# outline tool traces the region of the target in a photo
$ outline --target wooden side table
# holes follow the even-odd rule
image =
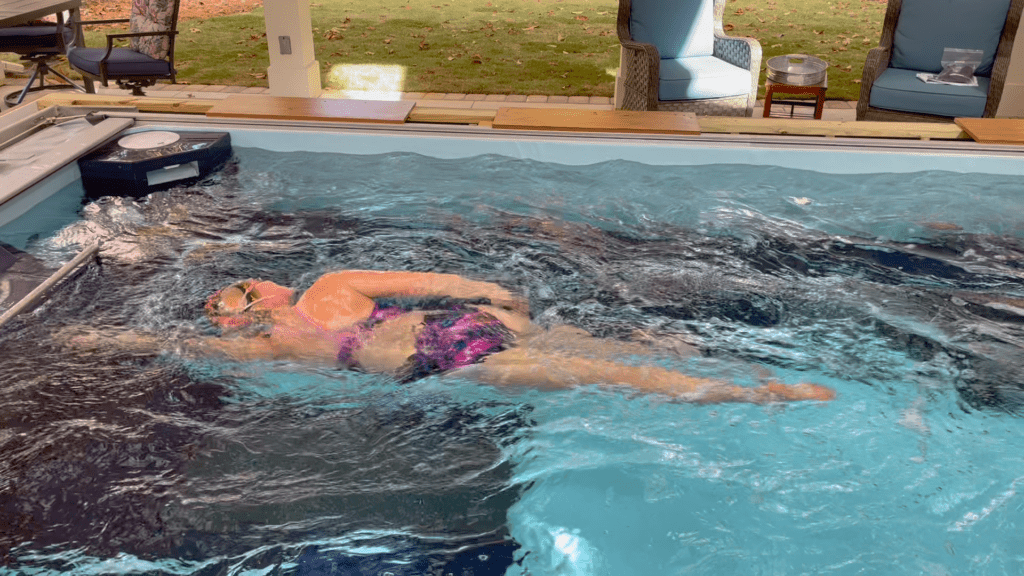
[[[798,86],[778,83],[766,78],[765,86],[766,91],[763,118],[768,118],[770,114],[774,93],[797,94],[810,94],[816,96],[816,101],[812,103],[808,101],[796,100],[775,100],[775,103],[780,103],[792,106],[790,116],[792,116],[794,106],[815,106],[814,119],[821,119],[827,86],[827,76],[822,82],[814,85]]]

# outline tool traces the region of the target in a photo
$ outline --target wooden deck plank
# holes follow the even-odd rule
[[[507,107],[498,109],[493,122],[493,129],[556,130],[582,132],[597,132],[650,134],[700,135],[700,127],[693,113],[683,112],[653,112],[610,110],[595,110]]]
[[[794,119],[709,117],[702,116],[695,119],[699,132],[710,133],[804,136],[953,140],[970,139],[970,135],[957,124],[833,121]],[[206,114],[218,101],[208,99],[186,98],[166,99],[146,97],[92,95],[68,92],[44,95],[37,102],[40,108],[57,105],[108,106],[125,106],[135,108],[143,112]],[[496,120],[496,110],[460,108],[430,108],[428,102],[421,102],[409,112],[407,121],[414,122],[485,125]],[[531,108],[517,110],[539,110],[564,115],[572,110]],[[578,113],[591,114],[595,111],[576,111]],[[640,131],[635,127],[631,127],[634,132]],[[611,111],[599,111],[606,114]],[[502,127],[494,122],[495,127]]]
[[[698,118],[702,132],[713,133],[808,136],[914,139],[928,140],[933,139],[955,140],[968,138],[962,129],[954,124],[894,122],[838,121],[804,119],[744,118],[702,116]]]
[[[211,100],[174,98],[119,96],[75,93],[54,93],[43,96],[36,101],[37,106],[41,109],[53,106],[94,106],[105,107],[120,106],[134,108],[141,112],[170,113],[205,114],[215,103]]]
[[[988,118],[958,118],[954,121],[972,138],[979,143],[994,144],[1024,145],[1024,119]]]
[[[417,104],[410,114],[408,120],[409,122],[455,124],[478,124],[492,122],[497,110],[490,110],[439,108],[430,108],[428,103],[425,108],[423,104]]]
[[[280,97],[257,95],[238,95],[226,98],[216,103],[206,113],[207,117],[220,118],[239,118],[314,121],[381,123],[390,124],[403,124],[416,104],[410,101],[384,101],[311,98]]]

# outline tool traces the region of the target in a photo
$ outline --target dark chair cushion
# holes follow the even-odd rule
[[[171,68],[169,62],[152,58],[125,48],[114,48],[107,62],[107,77],[112,78],[136,76],[171,77]],[[75,48],[69,52],[68,59],[72,66],[89,74],[100,76],[100,61],[106,52],[106,48]]]
[[[917,71],[894,68],[887,68],[875,81],[870,92],[869,101],[871,107],[898,111],[949,117],[982,117],[986,106],[991,78],[977,76],[978,86],[954,86],[938,84],[927,84],[916,77]]]
[[[50,53],[59,54],[61,51],[57,36],[57,26],[39,26],[33,25],[31,26],[19,26],[0,28],[0,52],[9,52],[21,54],[40,53]]]

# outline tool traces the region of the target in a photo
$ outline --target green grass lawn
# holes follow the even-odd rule
[[[342,64],[381,64],[405,67],[404,91],[506,94],[527,94],[612,96],[619,52],[615,28],[617,2],[606,0],[411,0],[319,0],[311,5],[316,56],[326,80],[333,67]],[[736,0],[727,5],[725,23],[729,34],[759,39],[764,53],[763,63],[772,56],[794,53],[815,54],[829,62],[829,98],[857,99],[861,72],[867,50],[877,44],[886,3],[876,0]],[[186,83],[265,86],[268,61],[263,14],[261,10],[249,14],[180,22],[176,56],[179,80]],[[104,45],[100,30],[88,35],[89,46]]]

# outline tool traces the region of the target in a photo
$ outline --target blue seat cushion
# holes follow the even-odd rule
[[[897,68],[930,72],[938,72],[942,69],[941,60],[944,48],[976,49],[984,51],[982,63],[975,73],[980,76],[990,76],[996,51],[1007,17],[1010,0],[903,0],[894,38],[893,53],[890,65]]]
[[[905,112],[928,114],[949,117],[981,117],[985,109],[990,82],[990,78],[978,77],[978,87],[926,84],[915,76],[919,71],[894,68],[887,68],[872,85],[869,102],[872,107]]]
[[[0,28],[0,52],[10,52],[22,54],[35,53],[59,53],[60,51],[57,35],[57,27],[53,25],[31,25],[27,26],[20,26]]]
[[[146,55],[124,48],[114,48],[107,62],[107,76],[111,78],[134,76],[144,76],[171,77],[171,67],[168,61],[154,59]],[[96,76],[100,76],[100,61],[106,53],[106,48],[75,48],[68,53],[68,61],[77,69]]]
[[[689,58],[661,59],[660,67],[659,99],[665,101],[729,97],[750,94],[752,83],[751,72],[712,56],[698,56]]]
[[[681,58],[693,56],[712,56],[714,48],[714,23],[713,0],[632,0],[630,20],[630,33],[633,40],[654,45],[658,50],[661,58]]]

